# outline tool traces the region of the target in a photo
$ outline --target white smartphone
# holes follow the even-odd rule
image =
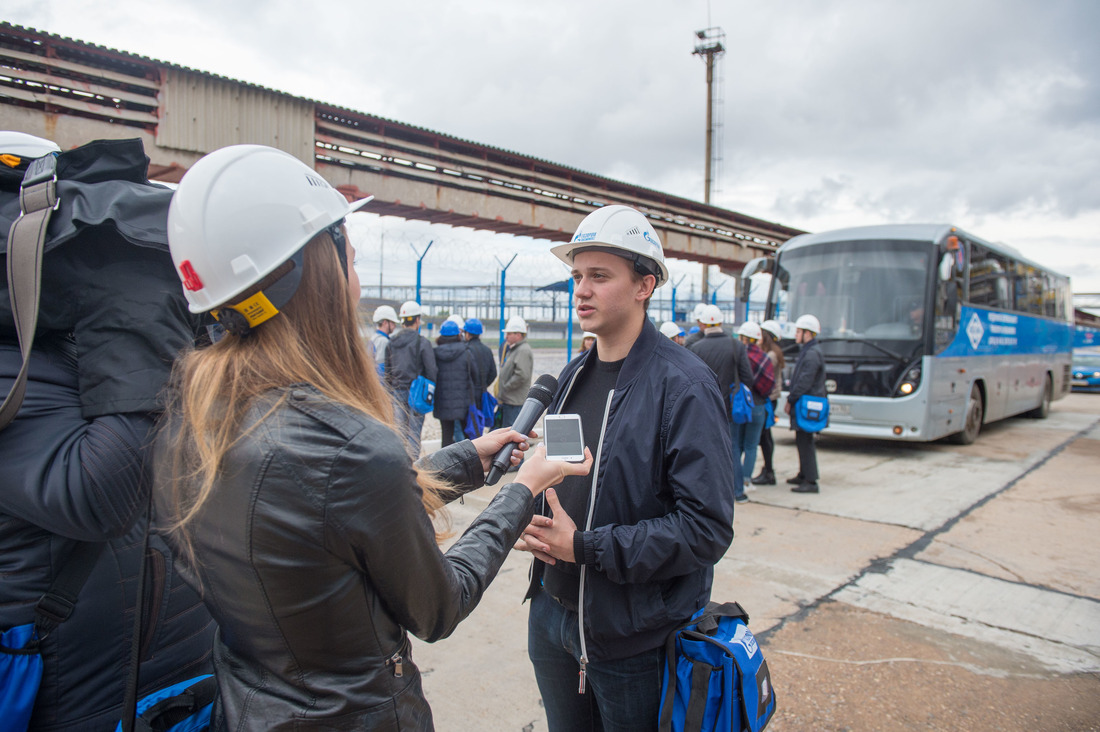
[[[581,462],[584,460],[584,443],[580,416],[576,414],[549,414],[544,417],[544,442],[546,450],[546,459],[554,461]]]

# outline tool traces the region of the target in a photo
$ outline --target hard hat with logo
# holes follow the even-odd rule
[[[512,316],[507,322],[504,329],[505,333],[519,333],[526,334],[528,330],[527,322],[521,317],[517,316]]]
[[[329,229],[337,240],[338,255],[344,262],[343,237],[338,228],[345,217],[371,200],[366,198],[349,205],[346,199],[309,166],[285,152],[267,146],[247,144],[224,147],[203,157],[184,175],[172,199],[168,216],[168,237],[171,254],[192,313],[215,311],[253,286],[290,259],[296,262],[294,269],[269,288],[225,310],[225,317],[235,312],[244,317],[243,332],[273,316],[293,295],[301,276],[301,250],[316,235]],[[228,326],[221,313],[214,314]]]
[[[815,335],[820,333],[820,322],[814,315],[808,314],[804,314],[797,319],[795,323],[795,328],[813,332]]]
[[[402,319],[411,319],[421,316],[423,312],[421,305],[415,301],[406,301],[401,305],[399,314]]]
[[[667,337],[671,339],[676,337],[685,335],[683,329],[671,321],[665,321],[660,327],[660,332]]]
[[[397,313],[392,306],[386,305],[381,305],[375,309],[373,316],[373,323],[379,323],[386,321],[397,323],[399,322]]]
[[[745,321],[738,329],[738,335],[748,338],[755,341],[759,341],[762,335],[761,326],[755,322]]]
[[[460,332],[460,327],[453,321],[447,320],[442,323],[439,332],[440,336],[458,336]]]
[[[698,321],[707,326],[720,325],[723,321],[723,316],[720,308],[714,304],[707,304],[702,309]]]
[[[782,337],[782,329],[778,321],[771,319],[763,321],[760,326],[762,330],[767,332],[773,336],[776,341],[780,340]]]
[[[481,335],[484,330],[482,322],[477,318],[468,318],[464,325],[464,330],[468,333],[474,335]]]
[[[19,168],[25,163],[52,153],[60,152],[61,148],[53,141],[18,131],[0,131],[0,162],[11,168]]]
[[[588,250],[607,251],[633,261],[635,270],[644,275],[648,274],[656,276],[656,287],[663,285],[669,277],[660,240],[655,230],[644,215],[635,209],[621,205],[606,205],[589,214],[582,222],[569,243],[552,247],[551,252],[570,267],[577,252]]]

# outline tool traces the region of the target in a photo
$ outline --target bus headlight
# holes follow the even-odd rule
[[[903,376],[901,381],[898,385],[895,392],[896,396],[907,396],[915,392],[920,383],[921,375],[921,369],[919,364],[908,369]]]

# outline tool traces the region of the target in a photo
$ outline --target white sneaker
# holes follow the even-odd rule
[[[755,485],[750,481],[746,481],[744,485],[744,490],[746,493],[755,491],[756,489]]]

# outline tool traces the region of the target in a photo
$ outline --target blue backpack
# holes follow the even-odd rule
[[[408,406],[420,414],[427,414],[433,411],[434,396],[436,384],[422,375],[416,378],[410,386],[408,397]]]
[[[142,732],[151,730],[161,732],[203,732],[209,729],[211,713],[217,690],[215,677],[209,674],[195,677],[152,693],[137,702],[135,731]],[[115,732],[122,732],[125,726],[120,722]]]
[[[659,720],[659,732],[700,732],[704,730],[721,730],[759,732],[765,728],[775,711],[776,701],[767,664],[753,635],[747,627],[748,615],[738,603],[719,604],[712,602],[694,614],[691,620],[673,631],[666,642],[666,664],[662,684],[662,697]]]
[[[733,387],[730,393],[731,409],[732,421],[736,424],[746,424],[752,421],[752,411],[754,406],[754,402],[751,390],[746,384],[742,383]]]
[[[810,433],[819,432],[828,426],[829,408],[829,403],[826,397],[804,395],[796,402],[794,410],[797,429]]]

